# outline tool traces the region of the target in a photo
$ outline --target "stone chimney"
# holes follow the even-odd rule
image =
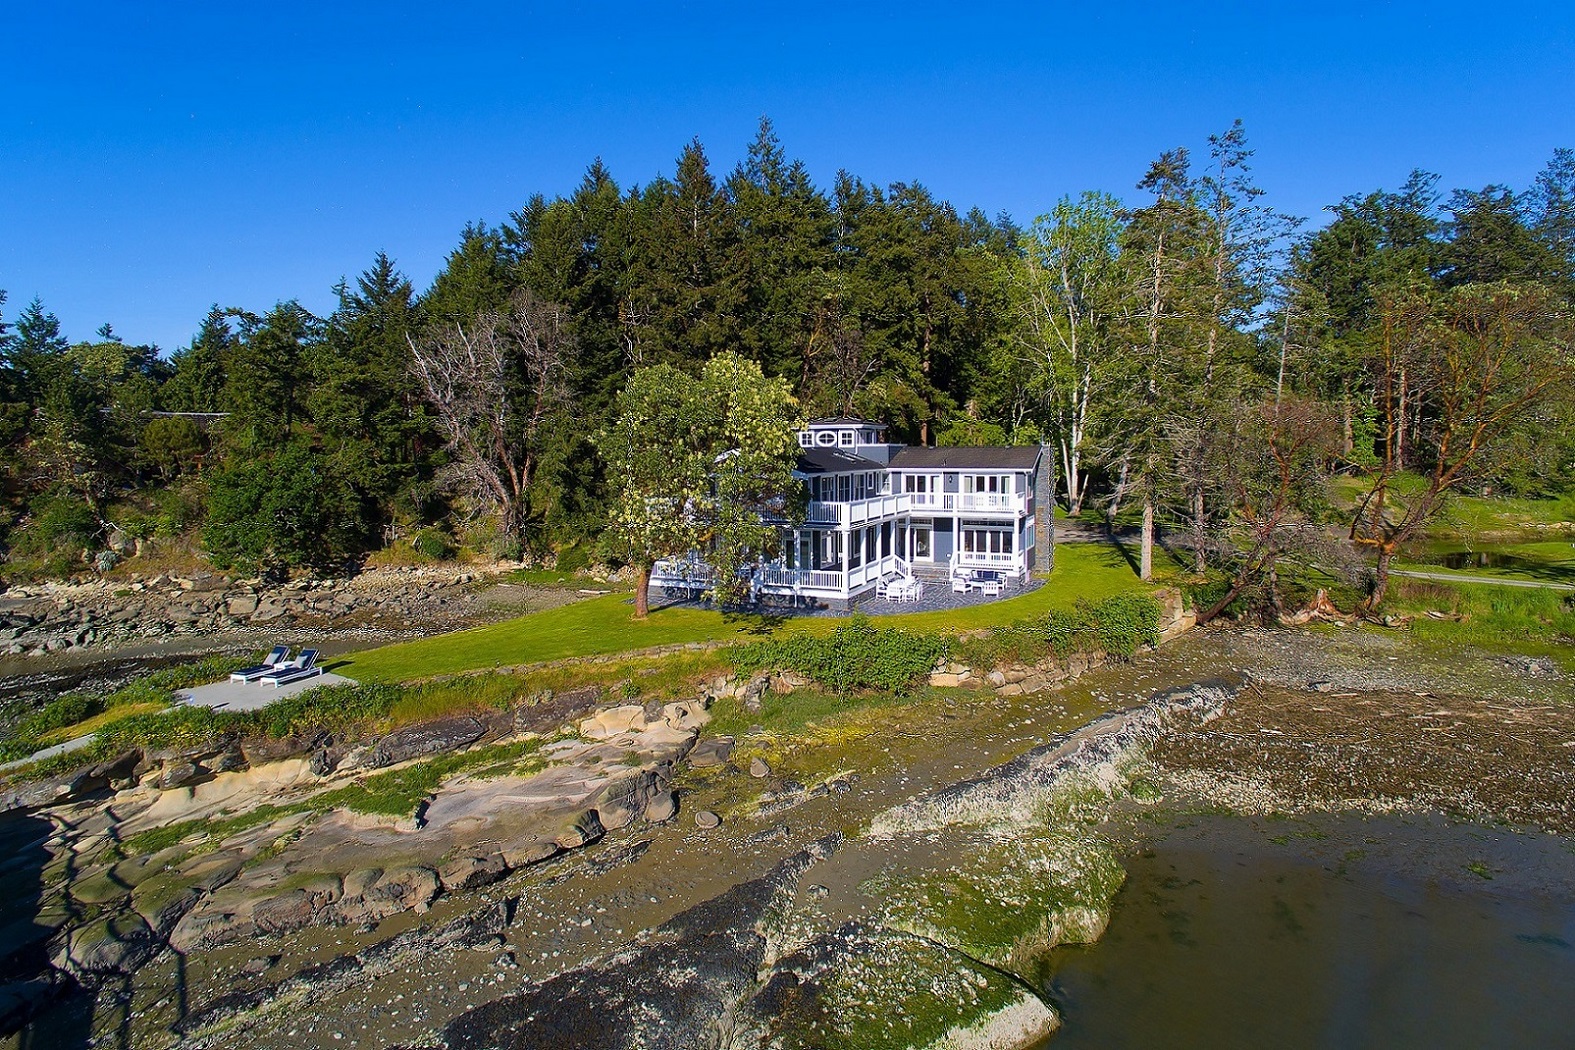
[[[1056,462],[1053,447],[1041,443],[1039,463],[1034,493],[1035,501],[1035,561],[1034,572],[1041,578],[1048,578],[1054,566],[1054,503]]]

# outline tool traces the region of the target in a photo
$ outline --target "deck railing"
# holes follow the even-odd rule
[[[915,511],[931,510],[950,511],[1022,513],[1028,510],[1029,494],[995,493],[952,493],[916,492],[904,494],[910,501],[911,508]]]
[[[847,528],[891,518],[908,512],[910,508],[910,494],[895,494],[847,502],[823,501],[810,501],[806,513],[806,521],[815,524],[836,524]]]

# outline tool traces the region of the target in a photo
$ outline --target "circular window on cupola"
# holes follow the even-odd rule
[[[836,445],[837,441],[837,436],[835,432],[831,431],[822,431],[816,434],[816,442],[818,445],[828,447]]]

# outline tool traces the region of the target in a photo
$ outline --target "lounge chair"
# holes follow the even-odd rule
[[[241,669],[231,673],[228,679],[233,682],[250,682],[278,669],[285,665],[288,660],[290,649],[286,646],[277,646],[265,657],[261,664]]]
[[[303,651],[296,660],[272,673],[264,675],[260,680],[263,684],[277,686],[321,675],[325,670],[315,663],[319,650],[308,649]]]

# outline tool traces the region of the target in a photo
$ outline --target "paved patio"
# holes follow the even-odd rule
[[[1024,584],[1008,583],[999,596],[990,597],[980,592],[959,593],[952,591],[948,580],[924,580],[924,595],[919,601],[897,602],[871,596],[856,603],[857,611],[873,616],[932,611],[953,610],[997,602],[1030,592],[1043,584],[1043,580],[1033,579]]]
[[[333,673],[325,673],[319,676],[275,687],[259,683],[244,683],[224,681],[175,691],[181,703],[232,711],[247,711],[258,710],[279,699],[325,685],[356,684],[353,680]]]

